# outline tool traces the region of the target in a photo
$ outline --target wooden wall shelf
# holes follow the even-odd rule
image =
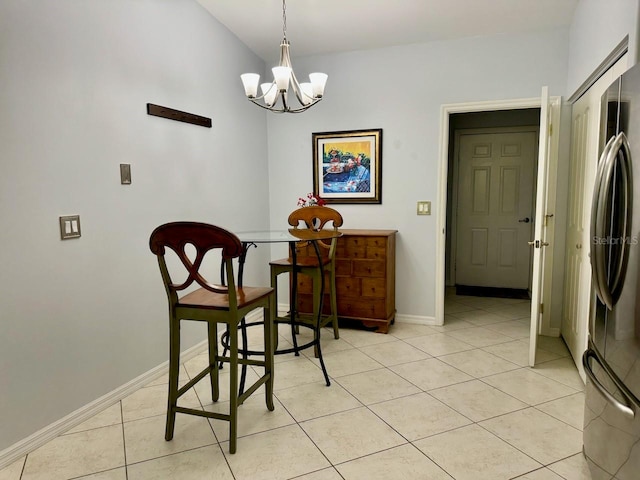
[[[210,128],[212,127],[212,122],[211,118],[206,117],[178,110],[149,103],[147,103],[147,111],[148,115],[156,116],[182,122]]]

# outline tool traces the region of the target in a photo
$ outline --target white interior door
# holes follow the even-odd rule
[[[575,361],[585,349],[580,347],[581,338],[586,331],[591,283],[591,273],[588,255],[589,251],[588,230],[589,194],[593,181],[597,160],[593,155],[586,154],[592,150],[594,139],[597,156],[597,141],[590,124],[591,120],[597,123],[599,116],[592,110],[591,99],[588,92],[572,105],[572,120],[570,164],[569,202],[568,209],[565,260],[565,288],[563,302],[561,333]]]
[[[533,191],[536,154],[537,131],[532,129],[513,128],[489,133],[463,133],[458,138],[458,170],[455,281],[458,285],[523,289],[529,289],[530,271],[530,251],[527,242],[531,234],[533,207]]]
[[[534,229],[534,239],[528,243],[533,251],[532,285],[531,292],[531,321],[529,362],[530,366],[534,366],[537,346],[537,337],[540,330],[541,316],[541,300],[543,288],[542,282],[543,278],[544,251],[549,242],[546,237],[545,220],[547,213],[547,174],[549,162],[550,140],[551,133],[550,126],[550,111],[548,87],[542,87],[541,101],[540,128],[538,155],[538,166],[536,186],[536,195]]]
[[[587,345],[588,323],[591,294],[591,271],[589,253],[589,222],[591,214],[591,200],[598,159],[600,138],[601,97],[615,78],[626,70],[627,56],[625,55],[601,77],[572,106],[572,120],[570,166],[569,199],[565,256],[565,281],[561,333],[583,378],[584,374],[581,359]]]

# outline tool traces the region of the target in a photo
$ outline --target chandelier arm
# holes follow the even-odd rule
[[[316,99],[311,103],[302,107],[293,109],[289,108],[285,109],[284,108],[276,109],[267,105],[264,105],[256,101],[256,99],[248,98],[249,102],[250,101],[259,107],[274,113],[300,113],[305,111],[312,106],[319,102],[321,98]]]
[[[274,88],[276,83],[275,80],[271,82],[271,86],[270,88],[266,90],[266,92],[261,95],[254,97],[246,97],[250,100],[261,100],[265,98],[267,94],[271,91],[271,88]]]
[[[259,107],[270,111],[276,113],[285,113],[285,110],[278,110],[268,106],[260,103],[255,100],[257,99],[249,98],[247,99]]]
[[[287,110],[287,113],[300,113],[305,111],[322,99],[317,99],[317,100],[313,102],[296,109],[293,109]]]
[[[298,101],[301,105],[306,106],[306,103],[304,102],[302,97],[304,94],[296,77],[292,69],[291,74],[291,79],[290,83],[292,84],[292,88]]]
[[[292,64],[290,57],[289,43],[285,36],[281,43],[280,60],[279,65],[289,67],[291,70],[291,79],[290,83],[296,97],[298,101],[302,106],[306,106],[307,104],[303,99],[304,94],[301,88],[298,80],[293,69]],[[310,101],[313,101],[313,98],[310,98]]]

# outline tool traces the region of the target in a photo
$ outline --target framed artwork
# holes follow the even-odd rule
[[[382,129],[312,133],[313,149],[313,172],[314,194],[324,199],[327,203],[344,204],[356,203],[361,204],[381,204]]]

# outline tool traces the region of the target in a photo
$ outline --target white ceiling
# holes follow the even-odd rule
[[[287,17],[287,37],[291,44],[292,57],[378,48],[388,46],[494,34],[541,30],[569,25],[578,0],[288,0],[286,7]],[[279,45],[282,38],[282,0],[196,0],[253,51],[267,62],[276,62],[279,54]]]

